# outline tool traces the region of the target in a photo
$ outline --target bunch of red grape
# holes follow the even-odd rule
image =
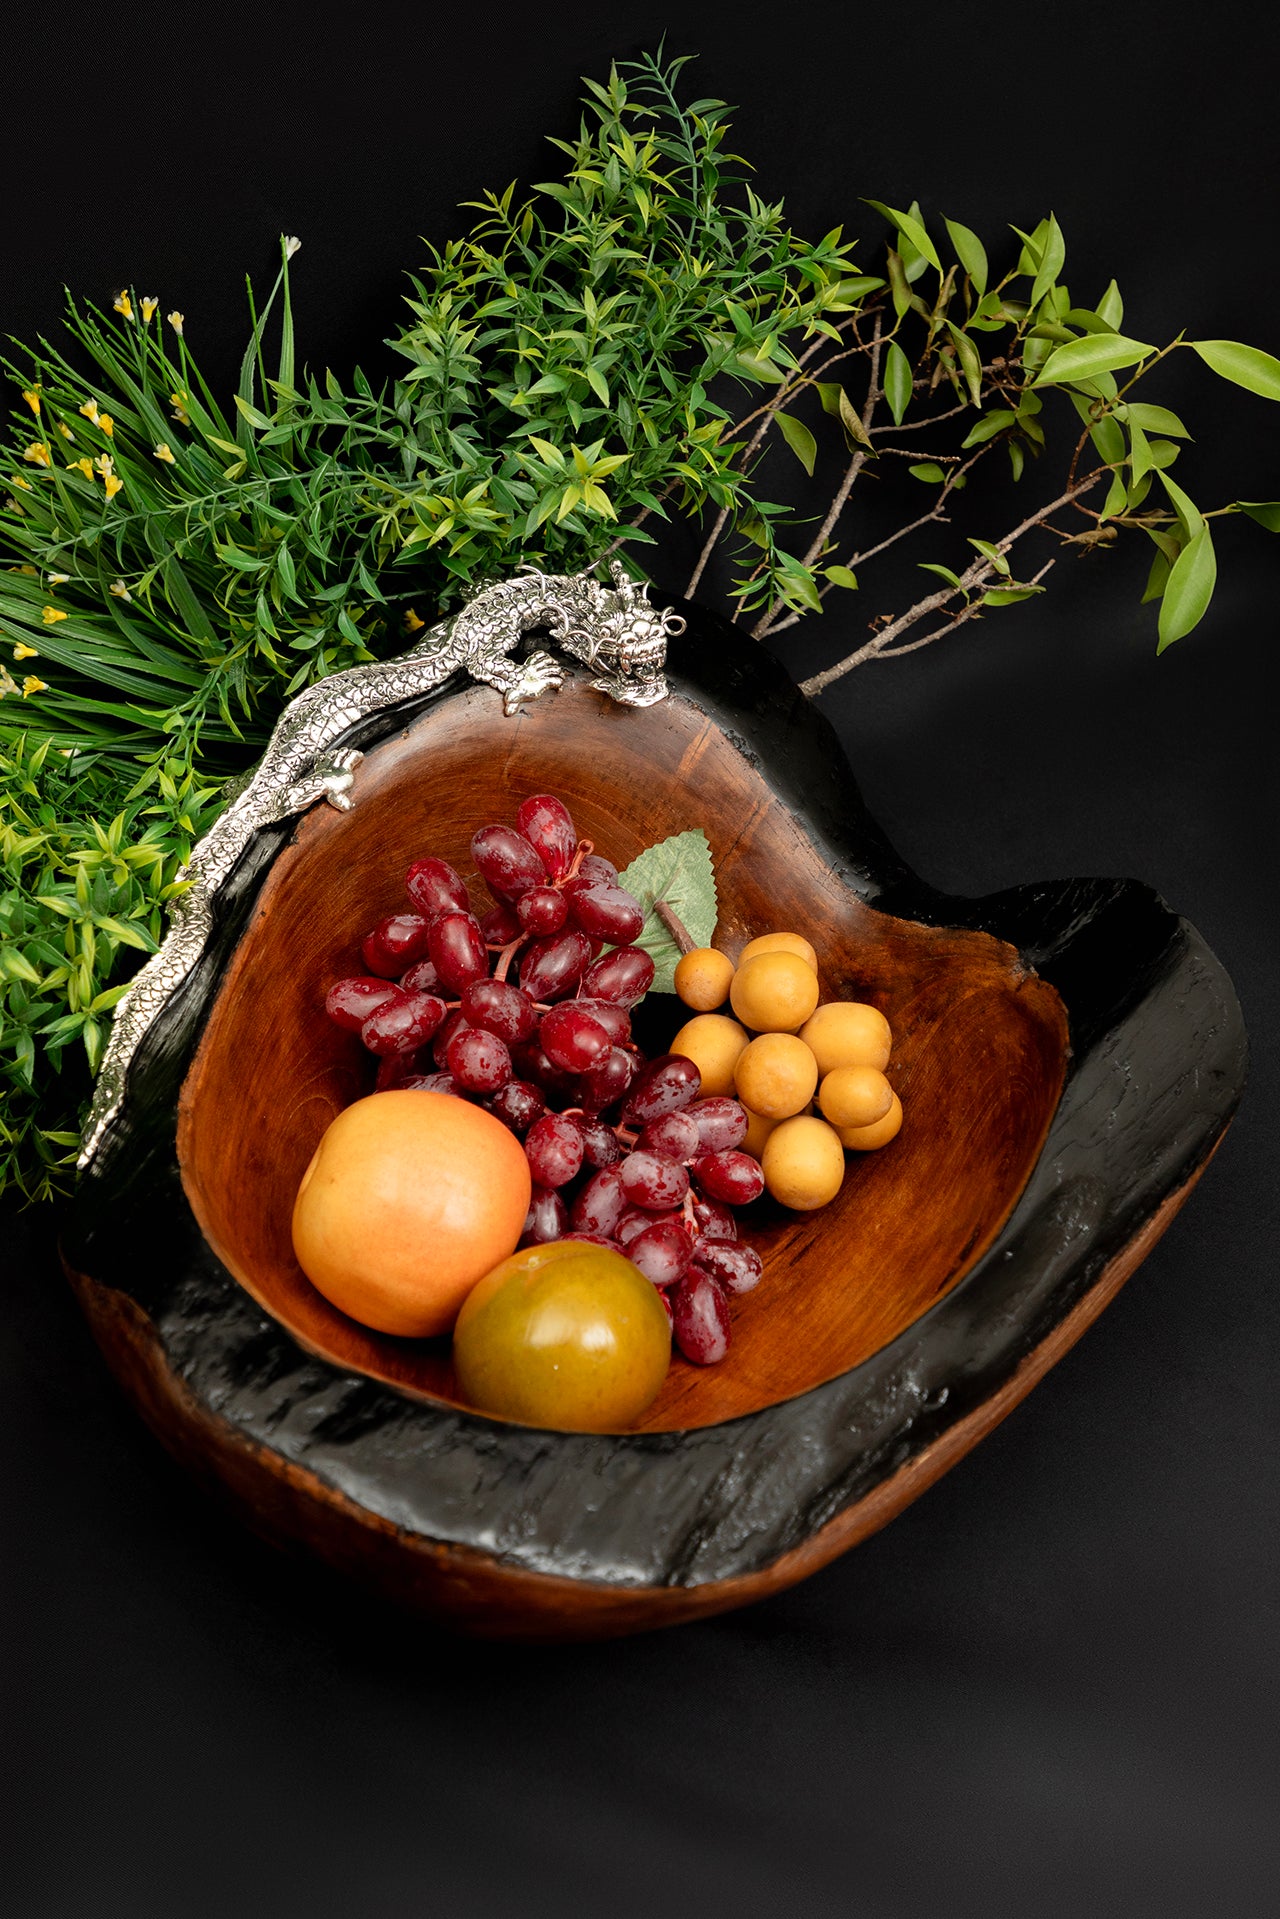
[[[480,917],[472,912],[465,882],[450,864],[430,855],[409,866],[405,887],[416,910],[384,918],[361,942],[365,974],[338,980],[326,996],[326,1012],[378,1057],[376,1089],[415,1088],[462,1096],[482,1105],[523,1139],[534,1190],[521,1244],[582,1238],[620,1250],[659,1288],[681,1353],[701,1365],[722,1359],[730,1341],[729,1298],[753,1289],[762,1271],[759,1254],[738,1242],[733,1208],[759,1197],[764,1181],[758,1162],[738,1149],[747,1131],[747,1111],[733,1098],[700,1099],[699,1068],[680,1054],[647,1059],[631,1035],[631,1011],[654,981],[654,962],[634,941],[644,925],[644,908],[618,881],[618,869],[579,839],[567,808],[553,795],[524,800],[515,826],[485,825],[471,839],[472,858],[495,904]]]

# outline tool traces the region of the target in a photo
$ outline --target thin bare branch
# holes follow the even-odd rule
[[[812,698],[860,664],[886,655],[915,650],[972,616],[976,609],[967,603],[964,611],[927,636],[904,647],[894,645],[900,636],[931,613],[942,610],[959,595],[966,596],[978,586],[991,585],[1000,575],[990,559],[980,555],[962,574],[958,584],[929,595],[836,664],[802,683],[800,691]],[[1044,525],[1059,508],[1073,502],[1097,484],[1108,470],[1100,467],[1023,522],[995,544],[1002,555],[1029,532]]]
[[[912,641],[876,655],[877,660],[894,659],[923,647],[944,636],[983,610],[983,600],[974,598],[967,606],[931,632]],[[1051,557],[1039,570],[1028,584],[1037,585],[1057,561]]]

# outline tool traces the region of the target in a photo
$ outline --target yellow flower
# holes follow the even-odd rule
[[[175,463],[175,457],[166,441],[156,445],[153,449],[153,454],[156,459],[165,463]]]
[[[34,694],[47,690],[47,684],[33,674],[24,678],[22,689],[23,699],[27,698]]]
[[[32,577],[37,577],[37,570],[33,565],[27,564],[8,568],[7,571],[21,575]]]
[[[172,417],[184,425],[190,425],[190,419],[185,404],[190,396],[184,391],[172,393],[170,397],[173,407]]]
[[[184,316],[179,310],[174,310],[166,316],[168,322],[179,337],[183,336]]]
[[[68,583],[71,576],[64,573],[52,573],[48,575],[48,584],[51,586],[56,586]]]
[[[133,306],[127,290],[122,290],[114,302],[114,310],[119,313],[127,320],[133,318]]]
[[[92,463],[87,455],[77,460],[69,463],[69,470],[80,470],[88,480],[92,481],[94,475]]]
[[[47,468],[51,465],[49,444],[42,442],[33,442],[26,447],[23,454],[24,460],[35,465]]]
[[[131,602],[132,596],[124,580],[118,579],[109,586],[109,593],[113,596],[126,602]]]
[[[123,481],[114,475],[107,475],[104,480],[104,488],[109,501],[123,486]]]
[[[141,301],[141,310],[144,323],[149,324],[158,307],[158,299],[151,297],[143,297]]]
[[[42,610],[42,619],[45,624],[51,626],[69,617],[68,613],[51,605],[46,605]]]
[[[416,614],[414,608],[407,608],[404,614],[402,623],[403,631],[407,634],[412,634],[422,629],[426,623]]]
[[[99,415],[96,401],[91,396],[79,409],[80,414],[92,423],[97,424]]]
[[[113,461],[111,456],[105,454],[97,456],[93,463],[98,473],[104,477],[110,476],[113,471]]]
[[[114,422],[111,416],[102,412],[98,417],[97,424],[100,430],[108,437],[113,437],[114,429]]]
[[[19,690],[17,684],[5,668],[0,665],[0,700],[4,699],[9,693],[15,693]]]
[[[38,649],[24,643],[17,643],[13,650],[13,657],[15,661],[19,661],[38,656]]]
[[[29,406],[34,414],[38,416],[40,409],[40,388],[38,385],[32,389],[23,389],[22,398]]]
[[[57,431],[67,440],[74,442],[74,435],[71,429],[64,423],[59,423]]]
[[[10,476],[12,484],[16,487],[27,492],[31,490],[29,483],[24,480],[21,476],[15,474]]]

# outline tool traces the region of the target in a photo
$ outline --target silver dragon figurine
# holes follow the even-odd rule
[[[657,610],[615,559],[609,586],[588,573],[549,576],[529,567],[480,591],[456,613],[429,629],[412,649],[392,661],[362,665],[312,685],[286,707],[254,772],[195,850],[179,877],[188,884],[172,905],[168,935],[117,1004],[78,1161],[82,1171],[91,1164],[123,1103],[128,1069],[147,1030],[204,953],[212,928],[212,900],[257,830],[301,812],[321,799],[345,811],[353,804],[349,792],[361,752],[336,745],[347,730],[374,713],[432,690],[459,670],[501,692],[507,716],[563,682],[563,666],[542,649],[514,657],[524,634],[545,627],[558,648],[595,670],[589,685],[624,705],[647,706],[666,697],[665,665],[667,638],[684,631],[685,621],[671,609]]]

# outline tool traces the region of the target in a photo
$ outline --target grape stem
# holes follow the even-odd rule
[[[667,902],[657,898],[653,903],[653,910],[673,939],[683,955],[696,950],[696,943],[682,922]]]
[[[531,935],[522,932],[519,936],[499,950],[493,977],[497,982],[505,982],[512,958],[528,940]]]

